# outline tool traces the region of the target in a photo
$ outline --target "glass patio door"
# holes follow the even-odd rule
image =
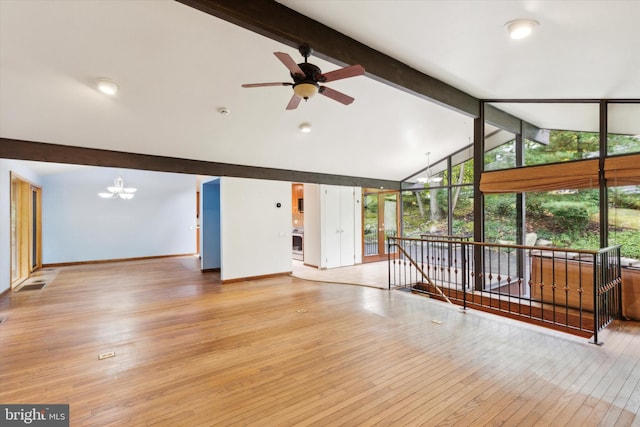
[[[399,206],[398,202],[399,198],[399,192],[395,191],[381,191],[373,189],[365,189],[363,196],[363,262],[370,262],[384,260],[387,258],[387,237],[394,237],[398,235],[399,221]]]

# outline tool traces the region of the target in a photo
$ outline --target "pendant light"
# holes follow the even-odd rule
[[[426,152],[427,158],[427,163],[426,176],[417,178],[417,181],[424,184],[427,183],[440,183],[443,179],[442,177],[437,175],[435,177],[433,174],[430,165],[430,152]]]

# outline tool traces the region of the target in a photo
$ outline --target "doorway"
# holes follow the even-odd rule
[[[388,259],[386,237],[396,237],[399,229],[399,191],[386,191],[374,189],[363,189],[363,222],[363,262],[374,262]]]
[[[41,229],[41,188],[29,182],[11,171],[10,211],[11,215],[11,285],[12,289],[28,278],[31,273],[41,267],[42,250],[41,245],[42,236]]]
[[[304,261],[304,184],[300,183],[292,183],[292,259],[300,261]]]

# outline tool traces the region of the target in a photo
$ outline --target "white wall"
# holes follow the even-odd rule
[[[221,238],[222,256],[221,277],[222,281],[251,277],[290,272],[292,271],[291,247],[292,236],[291,219],[291,182],[267,181],[241,178],[221,177]],[[275,206],[280,202],[280,207]]]
[[[188,175],[107,168],[87,168],[69,172],[43,176],[42,225],[43,263],[47,264],[196,253],[196,177]],[[124,179],[124,184],[139,189],[132,200],[100,199],[96,193],[105,191],[119,175]]]

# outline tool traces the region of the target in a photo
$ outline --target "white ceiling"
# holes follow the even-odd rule
[[[402,62],[479,98],[638,98],[640,94],[640,0],[369,0],[281,0],[279,2]],[[540,23],[538,30],[532,37],[518,41],[506,37],[506,22],[520,18],[534,19]]]
[[[326,84],[357,99],[348,107],[319,95],[293,111],[284,111],[291,94],[290,87],[240,88],[243,83],[289,81],[288,72],[272,53],[281,50],[301,60],[296,50],[171,0],[75,0],[46,1],[0,0],[0,137],[218,162],[394,180],[399,180],[425,167],[427,151],[433,162],[468,144],[473,133],[472,119],[364,76]],[[568,0],[542,1],[430,0],[287,0],[279,2],[478,98],[640,98],[640,0]],[[518,42],[507,38],[504,23],[523,16],[541,22],[533,37]],[[107,98],[93,88],[96,77],[110,77],[122,88],[116,98]],[[309,59],[326,72],[339,67],[317,58]],[[309,121],[314,129],[308,134],[299,133],[298,125]],[[539,120],[543,113],[532,110],[529,120]],[[513,105],[514,110],[527,117],[526,107]],[[231,112],[223,117],[216,110],[226,106]]]

